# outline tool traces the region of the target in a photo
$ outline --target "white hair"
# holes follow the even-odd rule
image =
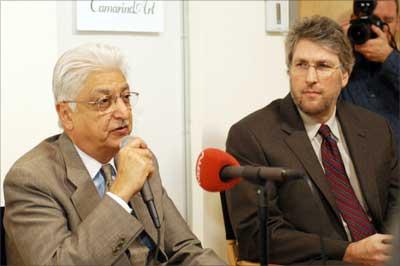
[[[53,75],[53,91],[55,103],[66,101],[75,100],[89,74],[95,71],[107,69],[118,69],[123,73],[126,78],[127,74],[127,65],[119,49],[110,45],[102,44],[91,44],[82,45],[67,51],[59,58],[54,68]],[[70,108],[74,109],[76,107],[72,104]]]

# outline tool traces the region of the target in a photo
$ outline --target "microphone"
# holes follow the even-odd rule
[[[250,182],[261,185],[268,181],[284,181],[288,179],[294,179],[301,178],[305,175],[302,171],[298,170],[275,167],[255,166],[240,166],[239,162],[231,155],[221,150],[213,148],[207,148],[199,155],[196,166],[196,177],[199,184],[202,188],[208,191],[213,192],[228,190],[240,182],[240,177]]]
[[[147,180],[146,180],[140,192],[143,199],[147,207],[153,222],[156,228],[159,229],[161,226],[159,218],[154,202],[154,197],[150,186]],[[124,148],[127,144],[134,140],[134,136],[127,136],[122,139],[122,140],[120,144],[120,149]]]
[[[253,166],[225,166],[221,171],[220,176],[222,181],[228,181],[235,178],[240,177],[244,178],[251,182],[259,184],[261,180],[261,184],[265,182],[265,180],[282,182],[288,179],[292,179],[299,178],[303,176],[303,172],[298,170],[288,169],[276,167],[269,167],[259,166],[261,167]]]

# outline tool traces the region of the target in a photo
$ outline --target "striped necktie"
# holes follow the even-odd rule
[[[101,173],[104,179],[105,183],[105,188],[106,192],[109,191],[111,186],[113,182],[112,176],[113,170],[113,168],[111,164],[104,164],[101,169]]]
[[[318,132],[322,136],[321,153],[322,161],[325,171],[325,176],[330,186],[331,191],[335,198],[337,206],[350,231],[353,241],[357,241],[367,237],[375,233],[375,229],[361,205],[356,196],[348,178],[335,138],[332,136],[330,128],[326,125],[322,124]]]

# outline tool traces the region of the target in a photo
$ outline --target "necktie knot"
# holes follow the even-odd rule
[[[101,171],[102,174],[104,178],[106,187],[106,191],[110,191],[109,190],[113,182],[112,176],[113,174],[113,166],[110,164],[106,164],[102,166]]]
[[[331,136],[331,131],[328,125],[324,124],[322,124],[318,131],[318,132],[322,137],[327,139],[328,138]]]

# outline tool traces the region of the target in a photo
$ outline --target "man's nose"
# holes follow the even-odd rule
[[[308,70],[307,68],[306,81],[308,83],[316,83],[318,80],[318,75],[316,70],[314,66],[309,66]]]
[[[124,119],[128,118],[131,111],[131,108],[126,104],[124,102],[121,98],[122,97],[117,97],[114,103],[114,106],[113,115],[118,118],[124,118]]]

